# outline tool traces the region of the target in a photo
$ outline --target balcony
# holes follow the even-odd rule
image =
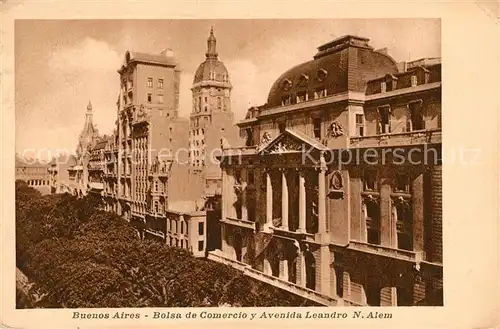
[[[159,162],[160,161],[157,162],[152,164],[149,168],[149,170],[150,176],[154,176],[165,177],[169,175],[171,166],[172,166],[172,162],[170,161],[165,161]]]
[[[256,226],[255,222],[250,221],[246,220],[228,217],[225,218],[220,220],[221,222],[226,224],[238,226],[244,228],[250,229],[255,231],[256,227]]]
[[[135,110],[133,114],[133,117],[132,124],[135,125],[149,122],[151,114],[150,113],[150,109],[148,109],[144,108],[141,104],[141,106],[135,108]]]
[[[392,146],[406,146],[411,145],[434,144],[442,143],[442,134],[441,129],[433,129],[431,130],[427,130],[407,132],[402,133],[386,134],[372,136],[354,137],[350,137],[350,147],[357,148]]]
[[[299,231],[298,229],[294,231],[287,229],[277,226],[279,227],[271,227],[269,228],[275,236],[276,235],[282,237],[289,238],[295,240],[306,240],[312,242],[316,241],[315,240],[314,234],[310,233],[308,233],[305,231]]]
[[[246,275],[257,280],[294,294],[323,305],[328,306],[339,306],[343,305],[343,299],[337,299],[326,296],[318,292],[282,279],[273,276],[259,271],[253,268],[249,265],[226,257],[220,250],[219,250],[209,252],[208,259],[231,266],[241,271]]]
[[[424,253],[420,251],[411,251],[394,248],[371,244],[363,242],[351,240],[347,248],[351,250],[354,250],[366,253],[374,254],[397,259],[400,260],[414,262],[419,263],[424,260]]]

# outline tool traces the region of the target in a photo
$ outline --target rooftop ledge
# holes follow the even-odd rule
[[[309,109],[314,107],[348,100],[362,103],[382,99],[399,96],[411,93],[426,91],[439,88],[441,87],[441,82],[436,82],[432,83],[424,84],[413,87],[404,88],[386,92],[369,95],[365,95],[365,93],[349,91],[316,99],[309,100],[295,104],[271,107],[266,109],[261,110],[259,117],[241,120],[237,122],[237,126],[243,126],[251,124],[259,120],[259,118],[269,116],[290,112]]]
[[[355,137],[350,137],[350,147],[365,147],[388,146],[418,145],[421,144],[438,144],[442,142],[442,132],[440,127],[436,129],[422,130],[407,132],[387,134],[375,135],[371,136]]]
[[[250,229],[255,230],[255,222],[250,221],[246,220],[229,217],[224,218],[226,219],[221,219],[221,222],[228,224],[235,225],[241,227]]]

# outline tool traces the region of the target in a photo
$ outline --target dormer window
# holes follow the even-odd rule
[[[327,75],[327,71],[323,69],[322,69],[318,70],[318,71],[316,75],[316,78],[319,82],[323,82]]]
[[[417,76],[416,75],[412,75],[411,78],[411,87],[416,87],[418,83],[417,78]]]
[[[291,96],[289,95],[284,95],[286,96],[282,96],[282,106],[290,105],[291,103]]]
[[[291,89],[292,83],[289,79],[286,79],[283,83],[283,88],[286,92],[287,91]]]
[[[307,75],[303,74],[302,74],[299,79],[298,84],[300,86],[306,86],[308,82],[309,78]]]
[[[387,90],[387,86],[386,82],[381,82],[381,93],[385,93]]]
[[[315,91],[314,96],[315,99],[322,98],[327,96],[327,91],[326,87],[322,86],[324,87],[317,88]]]
[[[300,91],[302,92],[297,92],[296,101],[298,103],[304,102],[308,100],[308,96],[307,91]]]

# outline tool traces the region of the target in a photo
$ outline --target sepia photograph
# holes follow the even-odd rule
[[[441,19],[373,19],[69,20],[15,20],[15,190],[16,308],[276,307],[281,306],[443,306],[443,271],[441,43]],[[84,318],[90,314],[78,311],[72,317]],[[370,316],[386,317],[382,311]]]

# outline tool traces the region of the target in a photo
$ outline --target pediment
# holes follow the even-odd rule
[[[296,132],[287,129],[276,137],[270,140],[267,144],[260,147],[259,154],[281,154],[296,153],[307,152],[312,148],[320,150],[327,150],[327,148],[318,141],[306,135]]]

